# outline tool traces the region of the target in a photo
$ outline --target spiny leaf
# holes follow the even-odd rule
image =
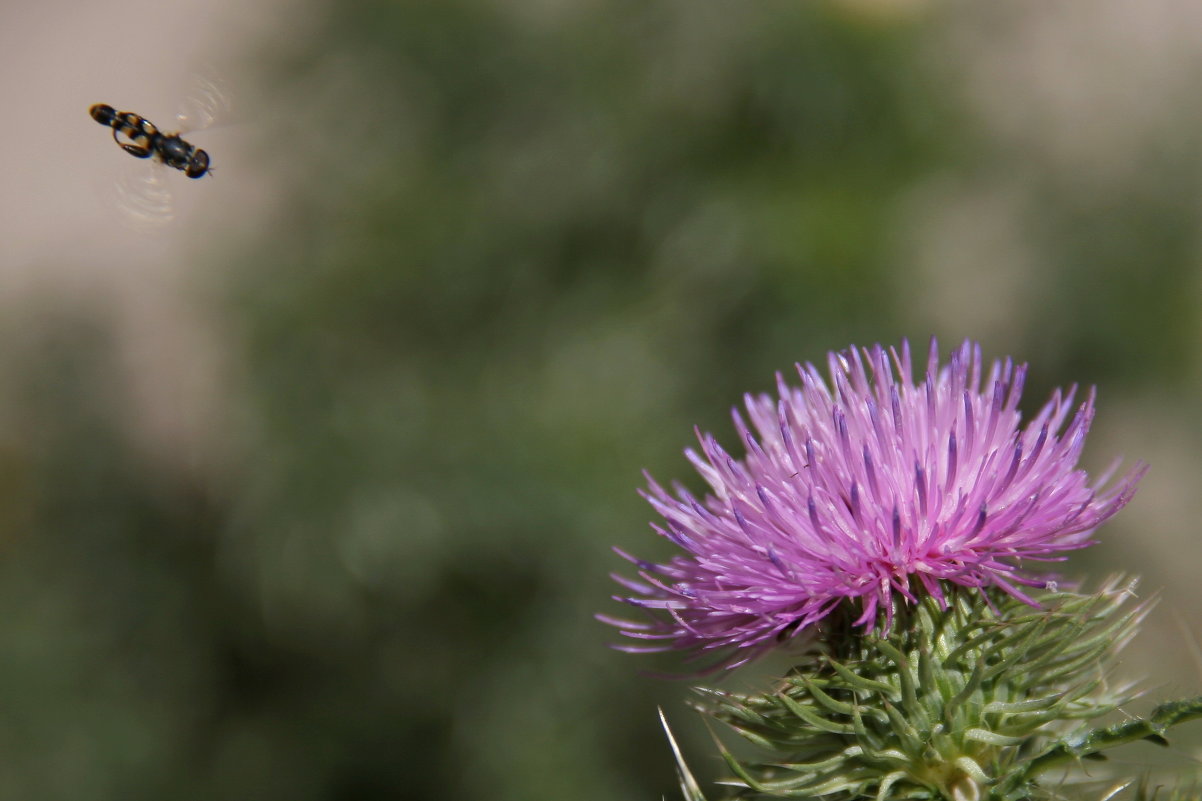
[[[688,768],[681,751],[668,724],[662,708],[659,708],[659,715],[661,723],[669,742],[675,760],[678,778],[685,801],[706,801],[704,796],[698,784]]]
[[[1133,741],[1144,739],[1160,744],[1168,744],[1163,734],[1169,727],[1202,717],[1202,695],[1194,698],[1168,702],[1158,706],[1146,717],[1090,731],[1069,741],[1059,741],[1028,763],[1018,780],[1036,776],[1054,767]]]

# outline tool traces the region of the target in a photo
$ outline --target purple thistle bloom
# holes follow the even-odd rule
[[[859,627],[890,626],[898,598],[913,603],[922,591],[944,604],[944,581],[970,588],[995,587],[1034,605],[1021,588],[1048,583],[1024,571],[1023,560],[1060,561],[1066,552],[1092,544],[1091,531],[1127,504],[1147,466],[1140,464],[1110,488],[1103,489],[1118,463],[1093,484],[1076,465],[1094,413],[1094,391],[1071,413],[1077,387],[1057,392],[1023,429],[1018,408],[1027,366],[995,361],[984,375],[979,345],[965,341],[942,367],[932,338],[925,375],[914,384],[910,347],[858,349],[828,355],[830,385],[812,364],[798,365],[802,388],[791,387],[777,374],[778,397],[746,395],[745,405],[754,433],[736,408],[732,418],[748,452],[742,461],[727,454],[710,433],[697,432],[702,452],[685,451],[713,492],[700,500],[678,484],[670,494],[649,476],[645,497],[665,521],[652,527],[686,552],[661,565],[618,553],[639,567],[640,581],[614,576],[633,596],[617,599],[649,611],[650,623],[597,616],[647,645],[619,647],[634,652],[677,650],[718,654],[719,665],[732,668],[759,656],[777,641],[804,632],[847,600],[858,601]]]

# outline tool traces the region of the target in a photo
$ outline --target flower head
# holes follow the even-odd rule
[[[745,396],[749,426],[736,408],[734,424],[748,451],[742,461],[729,455],[710,434],[698,431],[701,452],[685,451],[712,491],[701,500],[677,484],[670,493],[649,477],[644,495],[664,521],[652,527],[686,552],[660,565],[619,553],[639,567],[640,580],[614,576],[633,595],[619,599],[650,612],[649,623],[599,616],[647,645],[622,647],[630,651],[682,650],[718,654],[720,663],[731,668],[758,656],[778,639],[798,635],[850,600],[864,629],[890,625],[896,603],[915,603],[922,592],[944,605],[944,581],[970,588],[996,588],[1031,604],[1021,587],[1048,583],[1027,571],[1025,561],[1059,561],[1069,551],[1090,545],[1092,530],[1128,503],[1145,468],[1141,464],[1109,488],[1104,488],[1113,469],[1094,483],[1076,466],[1094,411],[1092,390],[1073,412],[1076,387],[1057,392],[1024,428],[1017,408],[1027,368],[1007,360],[984,367],[978,345],[965,341],[942,366],[932,338],[925,374],[915,384],[910,347],[854,349],[828,355],[829,384],[813,364],[799,365],[800,389],[777,376],[777,396]]]

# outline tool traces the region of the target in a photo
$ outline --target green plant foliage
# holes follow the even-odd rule
[[[722,749],[738,780],[757,798],[822,796],[837,799],[976,799],[984,796],[1013,801],[1036,794],[1035,778],[1044,770],[1067,759],[1087,758],[1111,744],[1161,732],[1161,726],[1184,719],[1185,713],[1159,708],[1145,723],[1091,733],[1087,724],[1136,697],[1130,686],[1111,684],[1108,674],[1114,654],[1129,640],[1147,607],[1129,603],[1132,588],[1115,580],[1093,595],[1049,591],[1038,595],[1040,609],[1000,594],[955,590],[945,612],[928,596],[912,610],[900,610],[888,636],[858,636],[854,630],[822,632],[823,645],[769,692],[747,695],[703,689],[701,707],[754,744],[772,752],[770,760],[745,765]]]
[[[670,755],[653,714],[663,704],[685,754],[705,743],[705,729],[674,706],[681,686],[642,677],[630,659],[605,649],[614,634],[591,618],[612,591],[610,546],[646,542],[649,508],[635,495],[640,469],[680,476],[692,426],[729,433],[727,410],[745,392],[771,389],[773,369],[857,342],[981,337],[987,353],[1033,360],[1031,397],[1069,380],[1100,384],[1106,399],[1166,398],[1197,381],[1197,120],[1189,101],[1170,129],[1147,128],[1153,170],[1135,153],[1099,157],[1130,165],[1133,179],[1097,187],[1089,170],[1065,171],[996,136],[966,105],[988,72],[1013,85],[1006,65],[1027,55],[984,47],[1011,36],[1013,15],[1042,12],[1048,3],[933,3],[923,11],[868,18],[855,7],[921,8],[922,3],[808,0],[302,0],[285,13],[239,10],[232,34],[198,46],[239,90],[240,125],[199,135],[219,168],[211,186],[247,185],[265,212],[230,230],[202,213],[177,234],[198,247],[164,248],[144,293],[125,270],[103,275],[94,255],[112,245],[70,227],[79,257],[57,246],[37,258],[66,261],[31,284],[37,304],[8,283],[0,362],[0,684],[6,691],[0,801],[399,801],[647,801],[675,791]],[[1007,278],[1009,241],[995,241],[996,221],[1030,252],[1018,299],[1002,304],[969,268]],[[949,219],[920,214],[948,186],[1014,201]],[[81,99],[63,145],[103,136],[84,108],[122,88]],[[913,237],[950,232],[961,247],[937,247],[936,264],[911,252]],[[1068,130],[1083,147],[1124,121],[1106,117]],[[1119,520],[1102,532],[1110,559],[1124,559],[1128,531]],[[1038,138],[1047,115],[1007,105],[1006,116]],[[50,291],[53,272],[86,278],[65,303]],[[142,322],[112,313],[112,297],[136,297]],[[791,696],[822,719],[839,718],[800,687]],[[707,794],[721,760],[696,760],[692,766]],[[1106,69],[1073,101],[1114,93]],[[46,189],[91,196],[92,174]],[[975,328],[982,307],[1004,311],[1004,327]],[[160,308],[153,301],[179,278],[181,296]],[[129,76],[165,75],[179,67],[155,62]],[[240,59],[218,47],[255,35]],[[74,31],[42,25],[58,45]],[[1172,436],[1194,448],[1195,427]],[[944,313],[965,308],[971,327]],[[1070,43],[1093,39],[1074,25]]]

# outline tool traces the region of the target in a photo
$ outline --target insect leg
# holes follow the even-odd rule
[[[113,134],[114,141],[127,152],[138,158],[147,158],[151,156],[152,152],[149,138],[145,133],[140,133],[135,136],[131,136],[123,131],[118,127],[113,127]],[[118,135],[124,134],[129,142],[123,142]]]

